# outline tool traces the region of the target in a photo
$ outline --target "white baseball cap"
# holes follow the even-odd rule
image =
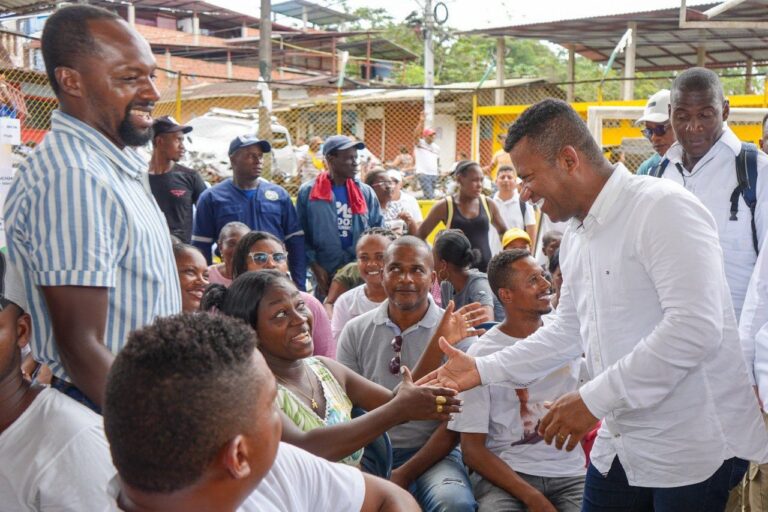
[[[403,176],[401,172],[399,170],[395,169],[390,169],[389,168],[388,173],[389,178],[396,180],[398,182],[402,182],[403,180]]]
[[[661,123],[665,123],[669,120],[670,90],[666,89],[662,89],[650,97],[645,107],[643,116],[635,122],[636,125],[646,122]]]

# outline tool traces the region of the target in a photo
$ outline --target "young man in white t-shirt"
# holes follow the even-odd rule
[[[56,390],[31,383],[23,377],[21,367],[21,349],[28,344],[31,325],[30,317],[16,302],[24,304],[23,300],[5,293],[13,286],[9,283],[0,290],[0,511],[34,511],[49,510],[77,512],[88,510],[103,510],[108,504],[105,488],[116,471],[111,463],[107,442],[104,436],[101,416]],[[9,267],[7,276],[4,258],[0,252],[0,284],[13,278],[13,269]]]
[[[506,224],[508,229],[515,228],[524,229],[528,234],[531,240],[536,240],[536,231],[537,225],[535,212],[533,206],[520,199],[520,195],[517,186],[517,174],[512,166],[502,165],[498,169],[496,177],[496,185],[498,190],[493,197],[499,207],[499,211]]]
[[[465,464],[476,471],[475,494],[481,512],[531,510],[553,512],[579,512],[581,508],[585,471],[585,456],[581,448],[568,452],[546,444],[537,432],[539,421],[547,412],[546,404],[577,388],[582,360],[576,359],[524,389],[515,389],[510,383],[481,386],[461,393],[464,403],[463,411],[449,423],[449,429],[460,432]],[[474,356],[485,356],[516,343],[521,343],[542,325],[542,317],[551,311],[550,284],[528,251],[517,249],[498,253],[488,266],[488,278],[493,291],[504,307],[507,319],[486,333],[467,351]]]
[[[415,141],[414,155],[415,161],[415,173],[419,181],[423,194],[422,199],[434,199],[434,190],[439,174],[439,147],[434,141],[436,134],[436,130],[424,126],[425,120],[425,114],[422,112],[414,133]]]
[[[104,413],[105,428],[119,477],[111,482],[109,492],[114,506],[126,511],[162,510],[191,512],[209,510],[220,512],[349,511],[415,511],[419,508],[409,494],[386,481],[362,473],[356,468],[328,462],[295,447],[280,443],[282,424],[275,404],[276,386],[274,378],[257,348],[255,332],[243,322],[220,315],[197,313],[157,319],[152,325],[131,333],[124,349],[116,358],[108,377]]]

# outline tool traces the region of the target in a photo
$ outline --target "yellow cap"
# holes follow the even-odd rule
[[[504,234],[502,238],[502,246],[505,250],[508,244],[516,240],[520,239],[524,239],[528,243],[529,247],[532,245],[531,239],[527,232],[522,229],[518,228],[512,228],[507,230]]]

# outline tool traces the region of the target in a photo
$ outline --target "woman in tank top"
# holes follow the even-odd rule
[[[449,229],[460,229],[470,241],[473,248],[480,250],[481,256],[475,267],[484,273],[492,256],[489,237],[491,232],[489,228],[492,224],[500,238],[506,230],[506,225],[500,214],[496,203],[482,194],[483,173],[479,164],[473,161],[459,161],[454,171],[454,178],[458,186],[456,193],[437,202],[430,211],[426,218],[419,228],[417,236],[425,240],[440,221]]]

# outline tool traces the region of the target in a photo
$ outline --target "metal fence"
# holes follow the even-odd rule
[[[201,171],[206,180],[214,182],[230,173],[226,152],[230,139],[244,133],[257,133],[270,139],[275,149],[265,173],[295,195],[302,181],[324,166],[314,141],[338,133],[355,136],[366,143],[368,151],[361,155],[362,174],[379,166],[401,169],[407,176],[413,172],[413,151],[425,90],[411,87],[345,85],[342,89],[322,78],[291,83],[274,80],[268,84],[255,80],[241,80],[159,69],[157,85],[161,95],[154,112],[155,116],[172,115],[181,123],[193,125],[194,130],[188,135],[186,164]],[[503,143],[499,137],[527,106],[547,97],[566,98],[570,84],[555,84],[535,79],[516,79],[507,81],[500,98],[496,88],[474,84],[458,84],[436,87],[434,125],[440,158],[441,179],[438,193],[444,193],[450,182],[450,172],[457,160],[474,159],[486,166]],[[0,31],[0,115],[20,119],[22,144],[14,147],[14,158],[20,160],[43,138],[50,125],[50,114],[58,105],[44,73],[38,40]],[[587,121],[591,106],[627,107],[619,116],[601,118],[598,138],[610,159],[624,161],[631,170],[651,154],[650,146],[633,123],[646,100],[620,102],[614,97],[619,87],[602,87],[602,102],[578,102],[573,105]],[[738,136],[755,142],[760,136],[760,127],[755,115],[733,123]],[[766,95],[731,96],[732,105],[745,108],[766,108]],[[598,94],[598,83],[584,81],[573,88],[582,95]],[[419,196],[417,181],[406,177],[406,186]],[[669,82],[656,77],[652,85],[662,87]]]

